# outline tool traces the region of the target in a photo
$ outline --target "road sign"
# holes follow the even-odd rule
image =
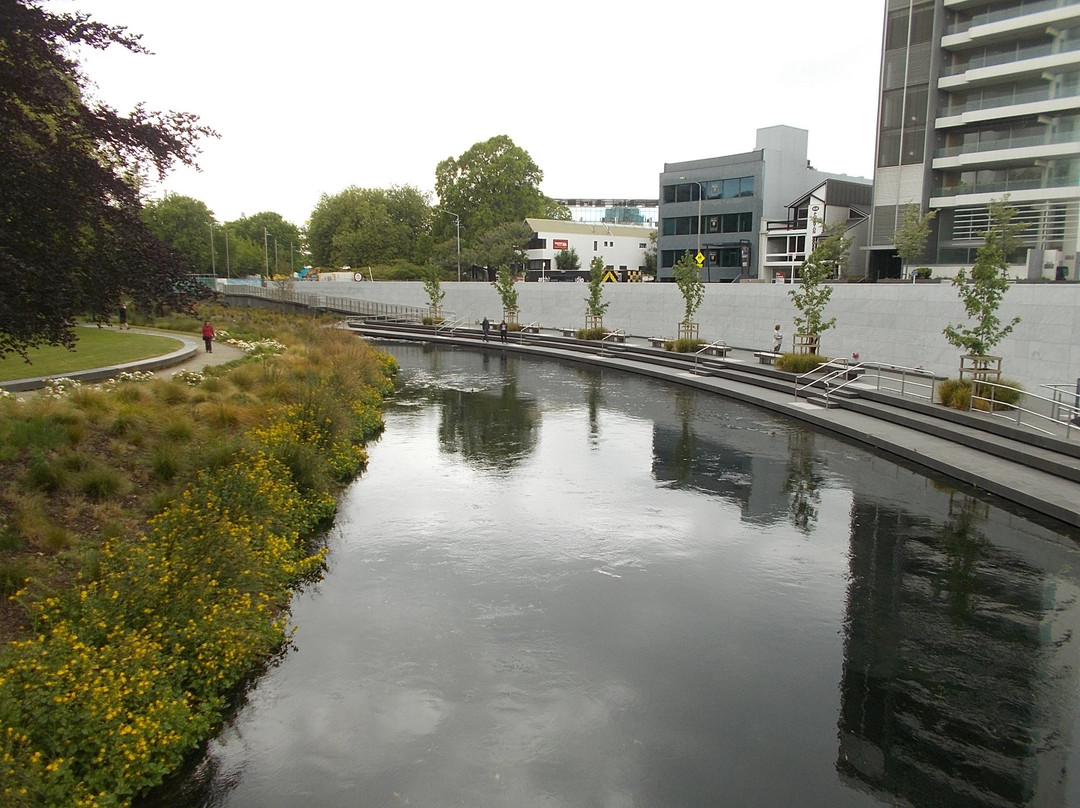
[[[695,257],[696,264],[700,269],[703,265],[705,260],[705,256],[699,251]]]
[[[614,283],[620,282],[616,273],[612,270],[607,270],[603,277],[602,282],[607,283],[615,282]]]

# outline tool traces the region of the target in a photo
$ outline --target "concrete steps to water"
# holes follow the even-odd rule
[[[1073,440],[1043,434],[1032,428],[1011,426],[992,416],[957,411],[919,399],[878,391],[866,385],[834,383],[827,393],[818,387],[797,391],[794,375],[755,361],[753,349],[731,349],[725,358],[674,353],[650,345],[645,338],[627,338],[624,343],[610,344],[565,337],[555,329],[533,333],[511,332],[505,344],[496,338],[484,345],[479,329],[461,328],[442,333],[429,326],[352,322],[352,330],[372,338],[413,340],[523,352],[620,369],[707,390],[815,425],[934,470],[1070,524],[1080,527],[1080,429]]]

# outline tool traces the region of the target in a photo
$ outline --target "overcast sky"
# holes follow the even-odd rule
[[[204,201],[222,222],[269,209],[302,226],[322,194],[334,194],[351,185],[369,188],[411,185],[433,196],[436,163],[460,155],[475,143],[503,133],[527,151],[545,174],[541,190],[555,198],[656,198],[662,164],[750,151],[758,128],[783,124],[809,129],[809,158],[820,171],[872,176],[877,87],[884,0],[680,0],[642,5],[559,0],[536,3],[474,0],[451,2],[354,2],[350,0],[189,0],[182,4],[143,0],[45,0],[47,9],[88,11],[97,20],[130,28],[155,55],[133,55],[116,47],[81,59],[101,99],[125,111],[141,100],[151,109],[193,112],[222,137],[204,142],[200,172],[176,170],[156,190],[188,195]]]

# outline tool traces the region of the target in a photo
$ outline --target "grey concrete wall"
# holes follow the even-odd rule
[[[822,353],[831,356],[848,356],[857,351],[861,359],[910,367],[919,366],[944,376],[957,376],[960,352],[946,342],[942,332],[946,325],[967,322],[955,288],[949,283],[835,284],[825,317],[836,317],[836,325],[822,337]],[[1003,358],[1003,373],[1034,393],[1041,383],[1075,383],[1080,374],[1080,284],[1020,284],[1011,286],[998,313],[1003,322],[1019,315],[1023,322],[995,349]],[[769,348],[774,323],[780,323],[790,347],[796,311],[788,294],[792,286],[766,283],[706,284],[704,301],[696,316],[703,340],[722,340],[737,348]],[[610,302],[603,324],[637,336],[675,337],[685,306],[675,284],[606,284],[603,299]],[[520,323],[538,322],[545,328],[581,328],[585,323],[587,285],[578,283],[519,283]],[[424,307],[428,301],[421,282],[321,282],[317,284],[297,284],[297,291]],[[474,321],[486,316],[497,322],[503,313],[496,289],[485,283],[444,283],[444,309]]]

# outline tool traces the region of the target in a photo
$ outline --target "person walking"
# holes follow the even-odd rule
[[[489,338],[490,323],[487,317],[485,316],[482,321],[481,325],[483,337],[483,341],[487,342]]]
[[[773,352],[780,353],[783,345],[783,336],[780,324],[776,324],[774,327],[773,338]]]
[[[126,303],[122,302],[121,301],[118,314],[119,326],[122,330],[128,329],[128,315]]]
[[[502,342],[507,342],[507,325],[504,319],[503,321],[500,322],[499,328],[500,338]]]
[[[207,319],[202,326],[202,336],[204,340],[205,348],[205,353],[212,353],[212,343],[215,337],[215,332],[213,327]]]

